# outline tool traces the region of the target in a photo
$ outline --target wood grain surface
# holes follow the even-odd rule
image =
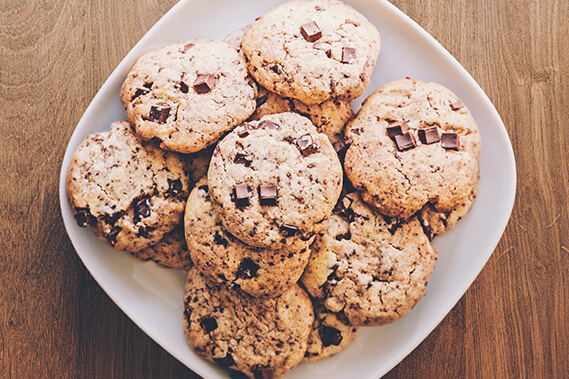
[[[65,148],[80,117],[104,81],[135,43],[175,4],[175,0],[104,0],[82,1],[4,0],[0,10],[0,319],[0,378],[193,378],[197,376],[163,350],[130,321],[95,282],[76,255],[63,227],[58,198],[58,179]],[[394,4],[420,24],[454,55],[486,92],[503,119],[513,145],[517,163],[518,182],[516,203],[506,232],[481,274],[455,307],[424,342],[385,377],[390,378],[438,378],[442,377],[493,378],[569,378],[569,150],[569,1],[563,0],[458,0],[453,2],[428,0],[392,0]]]

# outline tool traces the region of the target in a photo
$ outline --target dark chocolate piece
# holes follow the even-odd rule
[[[416,147],[416,144],[412,135],[408,132],[400,135],[396,135],[394,138],[397,148],[399,151],[403,151],[411,149]]]
[[[333,143],[333,147],[336,152],[338,154],[342,152],[348,148],[351,144],[353,142],[351,137],[345,136],[343,138]]]
[[[341,62],[344,63],[349,63],[351,60],[356,58],[356,49],[351,47],[343,47],[342,50],[342,58]]]
[[[175,179],[173,180],[168,178],[167,180],[169,187],[166,193],[169,195],[175,195],[179,194],[182,190],[183,188],[182,183],[180,179]]]
[[[257,126],[257,129],[270,129],[277,130],[279,129],[279,125],[271,121],[267,120],[262,120],[264,121],[259,122]]]
[[[324,347],[327,347],[331,345],[337,346],[341,343],[343,338],[340,331],[338,329],[324,325],[321,325],[319,329],[319,333]]]
[[[418,135],[421,142],[421,143],[426,144],[431,144],[440,141],[440,136],[438,132],[438,128],[436,126],[432,126],[427,128],[421,129],[418,130]]]
[[[459,139],[457,133],[453,132],[443,132],[441,136],[441,146],[446,149],[454,150],[458,150],[459,146]]]
[[[78,225],[78,226],[83,227],[92,226],[96,224],[96,219],[90,212],[88,208],[77,208],[76,207],[74,216]]]
[[[464,107],[464,103],[459,99],[454,100],[456,101],[450,101],[450,106],[453,111],[456,111]]]
[[[175,85],[175,88],[179,89],[181,92],[187,94],[189,90],[189,87],[185,82],[181,81]]]
[[[151,209],[150,198],[147,196],[143,196],[136,201],[134,205],[134,218],[139,220],[142,218],[149,217],[151,213]]]
[[[303,156],[307,156],[312,154],[318,151],[318,147],[313,138],[310,134],[306,134],[296,139],[296,144],[298,148]]]
[[[166,104],[160,104],[156,105],[152,105],[149,114],[149,120],[152,121],[162,124],[166,122],[170,113],[170,107]]]
[[[137,88],[137,89],[134,95],[132,96],[131,101],[131,102],[137,98],[141,96],[150,92],[151,91],[147,88],[143,88],[145,87],[141,88]]]
[[[116,226],[112,228],[109,233],[106,234],[106,237],[109,242],[112,245],[110,246],[115,246],[117,239],[118,234],[122,231],[121,227],[117,226]]]
[[[221,246],[227,247],[229,244],[228,240],[222,236],[222,234],[218,231],[216,231],[214,235],[214,243],[218,245],[223,245]]]
[[[322,36],[322,31],[314,21],[305,24],[301,26],[300,30],[302,35],[305,39],[305,40],[309,42],[313,42],[321,38]]]
[[[196,44],[193,43],[188,43],[181,49],[180,50],[181,53],[185,53]]]
[[[298,229],[296,226],[288,224],[282,224],[281,226],[281,230],[284,235],[288,237],[294,236],[298,231]]]
[[[198,75],[193,85],[194,90],[199,94],[203,94],[209,92],[214,88],[216,79],[214,75],[210,74],[200,74],[202,75]]]
[[[242,207],[243,206],[247,206],[250,204],[249,191],[249,190],[246,184],[238,184],[240,185],[236,185],[233,191],[234,198],[236,206]]]
[[[248,154],[241,152],[237,152],[234,159],[234,163],[241,164],[249,168],[253,160],[253,156],[252,154]]]
[[[231,354],[229,353],[227,353],[225,357],[221,358],[213,358],[214,362],[223,367],[229,368],[230,366],[234,366],[235,364],[235,362]]]
[[[396,135],[400,135],[408,132],[409,130],[409,124],[405,121],[391,121],[393,122],[389,122],[389,124],[387,127],[387,133],[390,138],[394,138]]]
[[[277,189],[276,185],[260,185],[259,188],[259,200],[261,205],[276,206],[277,204]]]
[[[252,259],[248,258],[245,258],[240,264],[238,269],[237,276],[241,278],[248,279],[255,277],[259,268],[259,265],[255,263]]]
[[[153,82],[149,82],[151,83],[144,83],[143,87],[148,88],[146,89],[151,89],[153,85]]]
[[[218,325],[216,320],[212,317],[204,317],[200,319],[200,324],[206,333],[209,333],[216,329],[217,329]]]

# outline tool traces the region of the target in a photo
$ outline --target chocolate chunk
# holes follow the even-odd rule
[[[139,220],[142,218],[149,217],[151,213],[151,209],[150,198],[147,196],[143,196],[136,201],[134,205],[134,216],[135,220]]]
[[[75,211],[74,218],[75,218],[78,225],[78,226],[83,227],[92,226],[96,224],[96,219],[90,212],[88,208],[76,208]]]
[[[182,80],[175,85],[176,90],[177,89],[178,89],[183,93],[187,94],[189,90],[189,86],[185,83]]]
[[[281,227],[281,231],[285,236],[289,237],[293,236],[298,232],[298,228],[296,226],[288,224],[282,224]]]
[[[205,192],[207,194],[209,193],[209,189],[208,185],[203,185],[198,188],[201,191]]]
[[[227,367],[234,366],[235,364],[235,362],[231,354],[230,353],[226,353],[228,354],[224,357],[222,358],[213,358],[214,362],[223,367]]]
[[[305,39],[305,40],[309,42],[313,42],[321,38],[322,36],[322,31],[314,21],[305,24],[301,26],[300,30],[302,35]]]
[[[264,120],[260,122],[259,122],[257,126],[257,129],[270,129],[277,130],[279,129],[279,125],[269,120]]]
[[[307,156],[312,154],[318,151],[318,147],[315,142],[313,138],[310,134],[306,134],[296,139],[296,144],[298,148],[303,156]]]
[[[280,75],[283,73],[282,66],[280,64],[276,63],[275,64],[271,64],[269,67],[269,69],[275,73],[275,74]]]
[[[397,135],[394,137],[397,148],[399,151],[403,151],[411,149],[416,147],[416,144],[412,135],[408,132],[400,135]]]
[[[313,46],[313,49],[322,51],[327,55],[328,59],[331,55],[331,45],[328,43],[319,42],[315,42]]]
[[[260,185],[259,188],[259,200],[261,205],[276,206],[277,204],[277,189],[276,185]]]
[[[403,134],[408,132],[409,130],[409,124],[405,121],[394,121],[390,122],[386,129],[387,131],[388,136],[393,139],[395,136]]]
[[[450,106],[452,110],[452,111],[456,111],[464,107],[464,103],[459,99],[454,100],[456,101],[450,101]]]
[[[249,194],[249,190],[247,185],[245,184],[240,184],[235,186],[233,190],[233,195],[236,206],[240,207],[247,206],[250,204]]]
[[[241,164],[249,168],[253,160],[253,155],[240,152],[237,152],[235,157],[234,159],[234,163],[239,164]]]
[[[147,88],[138,88],[133,96],[132,95],[131,102],[137,98],[141,96],[150,92],[151,91]]]
[[[214,88],[216,80],[214,75],[210,74],[201,74],[203,75],[198,75],[193,85],[194,90],[199,94],[203,94],[209,92]]]
[[[146,89],[151,89],[153,85],[153,82],[149,82],[151,83],[144,83],[143,87],[148,88]]]
[[[273,370],[267,367],[257,367],[252,370],[254,377],[254,379],[273,379],[274,375]]]
[[[348,233],[339,234],[335,236],[336,241],[347,240],[351,239],[351,234],[350,232],[346,232]]]
[[[118,226],[116,226],[112,228],[109,233],[106,234],[106,237],[111,246],[115,246],[117,239],[118,234],[120,233],[122,229]]]
[[[337,346],[341,343],[343,338],[340,331],[338,329],[324,325],[321,325],[319,329],[319,333],[324,347],[327,347],[331,345]]]
[[[214,243],[218,245],[223,245],[221,246],[227,247],[229,244],[228,240],[223,237],[219,231],[216,231],[214,235]]]
[[[443,132],[441,136],[441,146],[446,149],[454,150],[458,150],[459,146],[459,141],[457,133],[453,132]]]
[[[432,126],[427,128],[421,129],[418,130],[418,134],[420,141],[424,144],[431,144],[440,141],[440,136],[438,132],[438,128],[436,126]]]
[[[343,138],[333,143],[333,147],[335,151],[339,154],[348,148],[351,144],[353,142],[351,137],[345,136]]]
[[[170,113],[171,108],[166,104],[157,104],[159,105],[155,105],[151,106],[148,118],[148,120],[156,122],[162,124],[166,122]]]
[[[362,131],[363,133],[363,128],[355,128],[351,130],[354,134],[361,135]]]
[[[344,63],[349,63],[351,60],[356,58],[356,49],[351,47],[343,47],[342,50],[342,58],[341,62]]]
[[[218,325],[216,319],[212,317],[204,317],[200,319],[200,324],[206,333],[209,333],[216,329],[217,329]]]
[[[137,233],[137,236],[149,239],[151,236],[151,231],[152,233],[155,229],[154,227],[150,227],[145,225],[141,225]]]
[[[252,259],[248,258],[245,258],[240,264],[238,269],[237,276],[241,278],[248,279],[255,277],[259,268],[259,265],[255,263]]]
[[[179,179],[171,180],[173,179],[167,179],[169,187],[167,191],[167,194],[171,195],[175,195],[179,194],[182,190],[183,188],[181,180]]]
[[[185,53],[196,44],[192,43],[189,43],[187,44],[181,49],[180,50],[181,53]]]

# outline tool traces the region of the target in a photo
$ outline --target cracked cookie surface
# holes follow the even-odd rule
[[[279,378],[296,366],[303,358],[314,317],[311,301],[307,293],[297,283],[277,298],[255,298],[235,289],[229,289],[222,285],[209,282],[198,269],[192,268],[188,273],[185,289],[184,306],[184,330],[187,341],[196,354],[223,367],[241,372],[250,378]]]
[[[177,154],[161,150],[152,144],[140,141],[132,131],[126,120],[112,123],[110,131],[97,133],[88,136],[76,150],[69,166],[67,178],[67,191],[77,222],[80,226],[92,226],[96,235],[103,241],[116,249],[134,252],[159,242],[165,234],[171,231],[182,222],[185,203],[189,190],[189,180],[184,163]]]
[[[357,193],[351,193],[341,199],[323,231],[317,235],[315,241],[311,247],[311,256],[301,280],[308,292],[332,312],[343,312],[352,325],[361,326],[383,325],[395,321],[409,312],[424,295],[429,278],[434,268],[438,253],[431,245],[418,220],[414,217],[403,222],[385,217],[374,211],[362,201]]]
[[[298,281],[308,261],[310,252],[308,248],[311,241],[306,241],[300,251],[294,251],[283,249],[270,251],[264,248],[256,248],[246,245],[231,234],[225,230],[215,212],[208,193],[207,178],[202,178],[191,192],[186,204],[185,221],[186,238],[194,265],[212,281],[230,287],[237,286],[243,291],[253,296],[272,297],[280,295]]]
[[[254,121],[240,125],[219,142],[214,152],[208,172],[209,192],[217,214],[227,231],[249,245],[259,247],[296,249],[303,246],[322,226],[331,213],[342,188],[342,169],[337,155],[327,137],[317,132],[310,120],[295,113],[282,113],[263,117],[261,121]]]
[[[330,98],[353,99],[361,95],[367,87],[380,50],[380,35],[376,28],[361,14],[349,6],[339,1],[314,1],[294,0],[285,3],[264,14],[247,27],[241,46],[247,59],[250,73],[260,85],[281,96],[295,98],[306,104],[318,104]]]
[[[256,90],[249,79],[245,61],[242,55],[227,43],[206,39],[191,39],[154,50],[140,57],[129,73],[121,88],[120,99],[127,113],[127,118],[140,137],[146,140],[156,138],[160,140],[162,148],[184,153],[198,152],[215,142],[221,135],[246,119],[254,112]]]
[[[346,152],[344,166],[347,175],[353,186],[362,191],[362,198],[382,213],[391,217],[408,218],[429,203],[436,212],[449,212],[466,202],[478,185],[479,171],[479,157],[481,142],[477,126],[467,107],[448,89],[438,84],[407,78],[385,84],[367,98],[356,116],[346,127],[345,133],[353,142]]]

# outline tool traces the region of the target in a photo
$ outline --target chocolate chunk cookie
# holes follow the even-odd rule
[[[434,268],[438,253],[430,244],[418,220],[414,217],[404,221],[388,218],[375,212],[361,200],[357,193],[351,193],[342,198],[338,204],[334,214],[328,220],[326,229],[317,236],[313,245],[310,260],[301,280],[311,295],[321,301],[326,308],[332,312],[343,312],[351,324],[356,326],[388,324],[404,316],[424,295],[429,278]]]
[[[314,317],[311,301],[307,293],[300,286],[295,285],[277,298],[259,298],[251,297],[238,290],[209,282],[201,272],[195,268],[190,268],[185,288],[184,311],[184,329],[186,338],[191,348],[199,355],[209,361],[214,362],[224,367],[244,373],[248,378],[279,378],[298,364],[303,358]]]
[[[407,78],[385,84],[367,98],[357,115],[346,127],[346,134],[353,142],[346,153],[344,166],[348,177],[353,185],[362,191],[362,198],[385,215],[401,218],[408,218],[429,203],[436,212],[449,212],[466,202],[478,185],[479,165],[478,161],[481,143],[479,132],[474,119],[464,104],[448,89],[440,85]]]
[[[307,350],[305,354],[304,361],[315,361],[323,359],[338,353],[343,350],[352,343],[358,333],[359,327],[350,325],[346,317],[341,313],[334,313],[329,311],[321,304],[317,301],[313,301],[315,317],[311,332],[309,338]]]
[[[188,270],[192,264],[185,238],[183,222],[172,231],[168,233],[156,244],[136,252],[130,253],[135,257],[144,261],[153,261],[164,267]]]
[[[159,242],[164,236],[182,222],[186,199],[189,192],[189,180],[184,163],[177,154],[163,151],[153,144],[140,141],[131,129],[126,121],[112,123],[110,131],[92,134],[86,138],[74,153],[68,170],[67,181],[67,191],[77,222],[81,226],[92,226],[96,235],[103,241],[116,249],[135,252]]]
[[[249,119],[249,121],[258,120],[267,115],[288,112],[294,112],[303,115],[311,120],[319,132],[327,135],[332,143],[334,143],[342,139],[344,126],[354,115],[351,106],[351,101],[347,100],[334,99],[326,100],[320,104],[310,105],[305,104],[296,99],[283,97],[277,94],[272,92],[257,84],[257,107],[254,114]],[[241,51],[241,43],[246,28],[242,28],[234,31],[223,39],[239,51]]]
[[[150,52],[140,57],[129,73],[121,89],[121,101],[126,110],[128,119],[138,135],[145,140],[156,138],[160,140],[162,148],[184,153],[196,152],[212,144],[224,133],[248,118],[255,110],[255,89],[247,78],[248,74],[244,58],[233,48],[225,42],[203,39],[192,39],[167,46]]]
[[[237,286],[247,293],[253,296],[276,297],[297,283],[308,261],[310,253],[309,244],[312,240],[304,242],[304,246],[298,251],[292,251],[285,249],[270,251],[264,248],[249,247],[225,230],[215,212],[208,193],[207,179],[203,178],[192,191],[187,201],[185,216],[186,238],[194,264],[209,280],[231,287]]]
[[[259,121],[243,124],[236,128],[217,144],[208,171],[209,192],[216,211],[224,226],[230,233],[251,246],[275,249],[285,248],[300,251],[311,237],[320,230],[332,211],[342,188],[342,169],[336,153],[327,137],[317,132],[310,120],[295,113],[283,113],[264,117]]]
[[[319,0],[313,1],[293,0],[279,6],[260,17],[246,29],[241,46],[247,59],[250,73],[260,85],[282,96],[295,98],[306,104],[318,104],[331,98],[353,99],[361,95],[368,85],[380,50],[380,35],[376,28],[361,14],[349,6],[339,1],[331,0]]]

